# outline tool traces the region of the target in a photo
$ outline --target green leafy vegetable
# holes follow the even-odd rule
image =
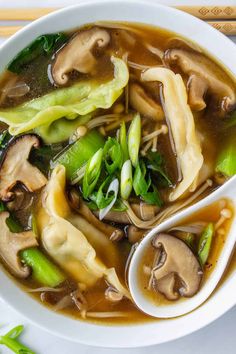
[[[149,188],[151,185],[151,180],[149,175],[147,178],[147,172],[145,164],[143,160],[140,160],[136,167],[134,174],[133,183],[133,187],[135,192],[138,197],[147,193]]]
[[[123,121],[120,128],[119,136],[119,140],[121,148],[123,155],[123,160],[124,162],[129,159],[128,145],[127,142],[126,126],[124,121]]]
[[[213,237],[214,233],[214,228],[213,223],[209,223],[203,231],[200,238],[198,248],[198,256],[202,265],[206,265],[205,264],[208,258],[210,251]]]
[[[234,135],[228,139],[225,145],[222,149],[217,159],[216,166],[216,172],[219,172],[225,175],[230,177],[236,174],[236,146],[235,135]]]
[[[127,209],[127,208],[119,198],[118,197],[115,203],[112,208],[113,211],[120,211],[120,212],[128,210]]]
[[[120,145],[117,141],[116,139],[109,137],[105,144],[103,151],[103,154],[106,168],[109,174],[113,174],[116,170],[121,168],[122,163],[123,159],[122,153]]]
[[[3,152],[4,154],[5,149],[10,141],[12,137],[8,132],[8,130],[4,130],[0,135],[0,157],[1,159]]]
[[[66,118],[60,118],[60,119],[53,122],[49,125],[43,125],[33,130],[37,133],[37,134],[43,138],[44,142],[48,143],[53,144],[67,140],[70,138],[78,127],[85,124],[92,118],[92,114],[86,114],[88,115],[80,116],[77,118],[70,120]]]
[[[31,267],[32,271],[32,275],[33,279],[39,283],[44,286],[55,287],[61,284],[65,279],[64,275],[59,268],[46,257],[39,249],[35,248],[30,248],[25,250],[21,251],[20,255],[22,260],[29,266]]]
[[[156,172],[162,176],[165,181],[166,181],[167,185],[172,186],[172,182],[171,181],[164,170],[163,163],[163,158],[161,154],[157,152],[154,152],[150,151],[147,155],[147,168],[151,170]]]
[[[52,53],[53,50],[58,48],[66,41],[68,37],[63,33],[59,33],[55,34],[48,34],[37,37],[31,44],[18,53],[15,57],[9,64],[7,68],[8,70],[18,74],[21,72],[25,65],[31,62],[40,55],[44,54],[48,55]]]
[[[128,138],[128,146],[129,156],[133,166],[136,167],[138,163],[138,158],[140,145],[141,137],[141,119],[139,114],[137,113],[134,117],[132,121],[129,129]]]
[[[128,83],[129,75],[126,63],[120,59],[112,57],[112,62],[114,65],[114,78],[108,82],[100,84],[96,81],[92,81],[80,82],[72,86],[55,90],[50,93],[10,109],[2,109],[0,112],[0,121],[9,125],[9,130],[10,134],[15,135],[33,130],[39,133],[46,143],[57,142],[64,140],[65,134],[62,127],[57,130],[61,133],[56,137],[53,133],[56,128],[56,124],[65,123],[65,119],[69,121],[80,118],[83,119],[84,115],[89,120],[87,116],[99,108],[109,109],[116,100],[122,93],[124,88]],[[49,129],[50,125],[55,122],[53,130]]]
[[[18,338],[22,332],[24,328],[24,326],[22,325],[18,325],[20,326],[15,327],[6,334],[1,336],[0,337],[0,343],[1,345],[5,345],[8,348],[13,352],[19,354],[36,354],[33,351],[21,343],[19,342]]]
[[[144,201],[148,204],[151,204],[159,206],[159,207],[163,205],[163,203],[161,199],[160,195],[156,187],[152,184],[147,193],[142,194],[141,196]],[[150,189],[151,187],[152,191],[150,191]]]
[[[120,190],[121,196],[124,200],[127,200],[129,197],[131,193],[133,187],[132,180],[132,165],[130,160],[126,160],[122,167],[121,174]]]
[[[162,206],[162,201],[159,193],[157,189],[152,182],[151,179],[150,175],[147,174],[147,172],[145,164],[143,160],[140,160],[136,167],[134,174],[133,183],[133,187],[135,192],[137,196],[141,196],[141,197],[146,203],[150,204],[154,204],[158,206]]]
[[[103,152],[102,148],[101,148],[94,154],[88,162],[86,166],[85,173],[83,180],[83,187],[82,185],[83,197],[88,198],[91,193],[92,193],[98,181],[101,171]]]
[[[60,155],[55,157],[51,164],[51,168],[58,164],[62,164],[66,169],[67,178],[72,180],[76,178],[78,170],[85,165],[90,158],[101,148],[104,146],[104,140],[101,134],[100,134],[95,130],[90,131],[84,136],[79,139],[74,143],[63,151]]]
[[[11,136],[9,137],[9,135],[8,130],[4,130],[0,135],[0,148],[3,149],[5,148],[8,142],[8,141]],[[8,136],[9,138],[7,139]]]

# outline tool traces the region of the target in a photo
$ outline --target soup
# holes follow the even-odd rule
[[[54,310],[82,319],[110,322],[143,321],[149,319],[138,310],[132,300],[126,279],[129,261],[135,246],[150,229],[177,212],[204,197],[236,173],[236,147],[234,139],[236,120],[236,90],[235,81],[226,70],[194,43],[173,33],[145,25],[128,23],[95,23],[68,33],[47,34],[39,37],[12,60],[0,77],[0,119],[1,125],[0,148],[1,165],[0,170],[1,227],[0,248],[0,259],[6,270],[16,279],[23,289]],[[216,254],[215,262],[221,251],[213,241],[210,254]],[[200,217],[205,222],[210,222],[207,209]]]
[[[158,306],[168,304],[173,304],[175,299],[182,299],[193,296],[204,284],[208,279],[217,264],[221,251],[227,238],[227,234],[230,228],[234,214],[234,208],[230,200],[221,199],[211,205],[204,208],[186,219],[182,220],[181,224],[154,236],[152,240],[144,253],[143,259],[140,263],[139,276],[140,287],[145,295]],[[160,277],[160,272],[165,271],[166,275]],[[169,286],[174,277],[173,287]],[[165,282],[169,276],[169,281]],[[172,263],[176,261],[176,265]]]

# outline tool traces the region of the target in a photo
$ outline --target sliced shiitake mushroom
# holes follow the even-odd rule
[[[14,197],[14,193],[12,190],[15,185],[19,182],[22,183],[29,192],[34,192],[43,187],[47,183],[47,179],[38,168],[32,165],[28,160],[30,152],[32,148],[38,148],[40,144],[39,140],[37,136],[32,134],[23,135],[13,140],[8,146],[5,152],[0,169],[0,198],[4,201],[11,201]]]
[[[22,264],[19,256],[19,252],[30,247],[34,247],[38,245],[35,235],[32,231],[27,231],[18,233],[14,233],[10,231],[5,221],[9,218],[9,213],[4,211],[0,213],[0,226],[1,230],[0,245],[0,256],[12,274],[19,278],[27,278],[30,274],[30,268]]]
[[[159,233],[153,240],[153,246],[159,250],[160,252],[159,260],[156,267],[153,269],[153,273],[155,282],[155,288],[169,300],[174,300],[178,299],[180,295],[184,297],[191,297],[197,293],[200,287],[203,274],[200,264],[198,260],[192,251],[185,242],[171,235],[163,233]]]
[[[81,73],[90,73],[93,71],[97,61],[96,60],[92,52],[93,48],[96,46],[99,48],[103,48],[107,46],[110,40],[110,35],[106,30],[96,27],[86,30],[80,32],[75,36],[57,53],[55,61],[52,66],[52,76],[54,81],[56,85],[65,85],[69,79],[68,74],[75,70]]]

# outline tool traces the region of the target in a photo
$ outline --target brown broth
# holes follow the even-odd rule
[[[139,24],[117,23],[115,28],[111,28],[114,24],[109,24],[99,24],[108,30],[111,36],[111,42],[105,54],[96,53],[98,64],[96,74],[90,75],[72,73],[68,85],[81,81],[93,79],[102,82],[111,78],[113,74],[113,68],[110,61],[110,54],[123,58],[129,51],[128,61],[146,66],[162,65],[159,57],[148,50],[146,43],[163,52],[174,45],[169,44],[173,38],[180,37],[174,33],[151,26]],[[15,99],[7,99],[1,102],[1,90],[12,77],[13,73],[5,72],[0,78],[0,108],[10,108],[37,97],[56,89],[51,82],[48,72],[53,61],[53,56],[47,57],[40,54],[37,59],[26,66],[19,76],[19,80],[23,81],[30,87],[30,91],[26,96]],[[203,132],[204,138],[202,145],[204,157],[213,165],[222,145],[229,134],[235,134],[235,129],[226,130],[224,126],[225,120],[208,97],[209,108],[200,113],[194,113],[195,122],[198,132]],[[106,300],[104,295],[107,285],[103,279],[83,294],[87,297],[89,311],[120,311],[129,313],[128,317],[95,320],[91,318],[85,319],[98,323],[116,324],[121,323],[126,324],[153,320],[141,312],[128,300],[124,300],[118,303],[112,303]],[[173,183],[177,182],[178,176],[175,158],[168,136],[159,138],[157,148],[164,156],[168,173]],[[209,276],[215,265],[225,241],[225,237],[214,239],[211,253],[205,271],[205,280]],[[201,211],[189,218],[188,222],[197,220],[216,221],[219,215],[220,206],[216,203],[210,207]],[[126,239],[117,244],[120,256],[119,273],[120,279],[125,283],[125,267],[131,246]],[[212,64],[224,82],[235,88],[235,80],[212,58]],[[59,296],[52,293],[47,296],[42,296],[42,293],[33,293],[32,296],[52,309]],[[152,98],[161,103],[160,85],[147,82],[144,87]],[[59,312],[81,320],[81,315],[75,305]],[[17,282],[26,291],[30,288],[35,288],[39,286],[29,277],[27,280]],[[130,67],[130,82],[139,81],[141,71]],[[96,115],[112,113],[115,105],[119,102],[125,106],[125,95],[123,94],[110,110],[99,110]],[[143,121],[146,129],[150,132],[154,130],[154,122],[144,116]],[[188,41],[189,46],[184,42],[178,42],[178,48],[183,48],[193,52],[192,43]],[[155,293],[155,302],[163,303],[168,301],[160,294],[157,299]],[[68,276],[68,282],[64,285],[69,289],[75,281]],[[236,262],[235,254],[228,271],[235,268]],[[187,80],[177,67],[173,66],[172,70],[183,75],[183,80]],[[70,31],[69,37],[84,29]],[[226,236],[231,221],[225,223]],[[147,254],[147,258],[152,258],[153,254]],[[93,25],[89,25],[84,28],[90,28]],[[146,279],[141,280],[146,284]],[[153,298],[153,293],[148,295]],[[162,195],[165,195],[166,188]],[[217,187],[216,183],[213,188]]]
[[[189,217],[182,220],[178,225],[182,225],[189,224],[196,222],[203,221],[208,223],[212,222],[214,224],[218,221],[220,217],[220,213],[223,208],[226,208],[232,211],[232,216],[230,219],[226,219],[219,229],[224,229],[224,234],[222,234],[217,231],[215,231],[212,242],[210,253],[206,263],[203,268],[203,278],[201,286],[203,286],[211,274],[215,267],[217,263],[227,238],[228,233],[232,223],[234,215],[234,210],[233,205],[231,201],[227,199],[221,199],[216,202],[200,210]],[[153,261],[156,253],[156,249],[152,246],[150,241],[150,244],[145,251],[143,258],[139,266],[139,285],[142,290],[144,295],[158,306],[166,304],[170,305],[176,303],[173,301],[167,300],[165,296],[160,293],[149,288],[148,287],[150,276],[146,274],[143,270],[143,266],[148,266],[146,267],[152,268]],[[197,245],[200,238],[201,237],[196,235],[194,245],[195,246]],[[230,264],[231,264],[229,268],[233,269],[235,266],[234,261],[234,256]],[[171,232],[172,235],[178,237],[178,233]],[[196,253],[196,247],[193,248],[193,252]],[[181,298],[177,301],[181,301],[185,298]],[[230,271],[228,269],[227,273]]]

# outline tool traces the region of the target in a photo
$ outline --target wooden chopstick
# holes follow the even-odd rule
[[[218,30],[226,35],[236,35],[236,20],[234,21],[215,21],[211,20],[206,22]]]
[[[223,19],[221,20],[230,19],[236,19],[236,6],[174,6],[176,8],[193,15],[201,19],[208,20]],[[34,20],[40,17],[58,9],[59,8],[2,8],[0,11],[0,21],[11,20]]]
[[[195,6],[177,6],[176,8],[180,9],[206,21],[208,23],[221,32],[227,35],[236,35],[236,6]],[[11,21],[24,20],[35,20],[39,18],[44,15],[56,10],[56,8],[28,8],[24,9],[0,9],[0,21],[13,20]],[[0,36],[5,37],[9,36],[13,34],[23,27],[21,26],[0,26]]]
[[[12,35],[24,27],[22,26],[0,26],[0,37],[7,37]]]
[[[56,8],[4,8],[0,9],[0,21],[15,21],[19,20],[28,21],[35,20],[43,16],[56,10]]]
[[[201,19],[208,20],[217,20],[236,19],[236,6],[176,6],[174,7],[180,10],[181,10]]]
[[[227,35],[236,35],[236,20],[234,21],[215,21],[211,20],[206,22],[221,32]],[[0,26],[0,37],[7,37],[12,35],[22,28],[24,27],[22,26]]]

